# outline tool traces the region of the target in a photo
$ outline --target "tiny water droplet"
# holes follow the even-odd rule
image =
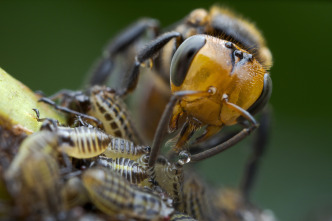
[[[180,165],[183,165],[190,162],[191,158],[191,155],[188,151],[184,150],[185,151],[181,151],[178,156],[179,157],[178,162]]]

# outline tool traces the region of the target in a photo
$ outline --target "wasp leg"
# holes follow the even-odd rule
[[[247,200],[249,199],[249,195],[251,191],[256,177],[258,172],[260,161],[262,157],[266,150],[268,141],[271,121],[269,108],[265,108],[261,114],[260,121],[260,125],[255,134],[252,149],[252,153],[250,157],[248,159],[245,168],[244,174],[241,181],[240,190],[241,190],[243,195]]]
[[[83,118],[89,119],[97,123],[97,125],[101,125],[101,123],[97,118],[81,113],[70,109],[62,106],[57,105],[55,102],[48,98],[43,97],[38,100],[38,102],[43,102],[52,106],[56,109],[66,113],[73,114],[79,116]]]
[[[120,95],[124,95],[133,90],[136,88],[139,73],[139,69],[142,63],[148,59],[150,59],[154,57],[168,42],[174,38],[176,38],[178,43],[182,41],[182,35],[178,32],[172,31],[174,32],[168,32],[160,36],[146,45],[146,47],[141,50],[135,58],[135,63],[131,71],[130,72],[126,83],[127,85],[120,93]]]
[[[155,164],[158,157],[163,139],[164,138],[167,131],[167,128],[170,116],[172,115],[173,109],[176,103],[179,99],[180,97],[173,95],[170,99],[170,100],[166,107],[160,120],[154,137],[150,155],[149,160],[149,164],[148,162],[149,167],[153,167]]]
[[[186,96],[201,94],[205,94],[207,92],[193,91],[177,91],[179,92],[175,92],[171,97],[170,100],[165,108],[158,125],[153,141],[149,159],[149,164],[148,162],[149,167],[153,167],[155,164],[159,154],[161,147],[163,139],[164,139],[167,132],[169,122],[173,112],[173,109],[178,100]]]
[[[258,125],[256,121],[250,113],[238,106],[227,101],[227,98],[223,98],[223,102],[230,108],[241,113],[242,117],[243,117],[251,123],[251,125],[243,129],[235,135],[226,141],[212,148],[191,156],[191,162],[195,162],[206,159],[226,150],[241,141],[246,137],[253,131],[258,127]]]
[[[114,66],[113,61],[115,56],[130,46],[134,44],[137,39],[138,39],[149,29],[153,30],[155,36],[157,36],[159,29],[159,24],[157,20],[151,19],[142,19],[126,28],[123,32],[118,35],[109,43],[104,52],[103,56],[97,63],[92,72],[92,76],[88,83],[92,86],[95,85],[100,85],[104,83],[110,75]]]

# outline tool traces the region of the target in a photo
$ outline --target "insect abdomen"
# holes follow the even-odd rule
[[[110,169],[117,173],[128,180],[130,183],[138,185],[139,184],[148,178],[148,175],[146,171],[139,163],[128,158],[118,158],[112,159],[114,158],[108,158],[103,156],[99,156],[96,161],[95,163],[102,166]]]
[[[173,212],[173,208],[169,207],[159,196],[153,194],[131,186],[129,182],[111,170],[95,169],[90,169],[84,172],[83,177],[83,181],[84,185],[88,191],[92,202],[102,211],[110,215],[115,215],[116,213],[120,213],[130,218],[133,218],[145,220],[162,220],[167,217]]]
[[[196,178],[192,177],[185,181],[183,189],[183,200],[182,202],[184,210],[185,213],[198,220],[214,220],[209,218],[211,218],[212,211],[212,207],[210,203],[211,199],[207,200],[205,189],[202,183],[199,182]]]
[[[112,138],[110,143],[107,149],[105,150],[104,155],[109,158],[118,158],[122,157],[129,158],[132,160],[136,160],[144,154],[148,153],[149,152],[149,148],[145,146],[137,146],[132,142],[129,140],[124,139],[120,138]]]
[[[193,218],[188,215],[182,213],[176,212],[175,215],[174,213],[170,219],[170,221],[197,221],[197,220]]]
[[[150,172],[149,172],[152,182],[158,185],[168,193],[173,199],[175,208],[182,210],[181,209],[183,208],[178,208],[176,207],[181,206],[180,202],[182,201],[182,192],[183,174],[183,170],[181,166],[176,164],[172,164],[168,162],[166,158],[160,157],[159,157],[154,167],[150,169]]]
[[[60,174],[57,159],[57,153],[55,149],[57,143],[56,134],[48,131],[41,131],[33,134],[26,138],[21,145],[18,153],[5,174],[4,178],[7,184],[8,190],[15,201],[20,215],[24,215],[25,213],[32,214],[37,211],[39,215],[50,213],[56,215],[60,211],[61,203],[60,197],[57,193],[61,189],[59,181]],[[39,219],[37,216],[31,219]]]
[[[72,157],[77,158],[91,158],[99,155],[105,151],[111,141],[111,137],[98,129],[94,128],[82,127],[78,127],[74,128],[59,128],[58,132],[59,140],[59,149],[67,154]]]
[[[126,107],[125,106],[120,97],[116,96],[115,93],[110,91],[105,88],[95,86],[92,90],[91,97],[90,95],[90,100],[92,107],[88,114],[97,118],[101,120],[103,125],[106,132],[107,133],[113,136],[131,140],[137,143],[141,143],[139,138],[129,119]]]

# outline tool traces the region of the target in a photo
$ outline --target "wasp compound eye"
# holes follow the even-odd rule
[[[172,85],[173,84],[176,86],[180,86],[183,82],[193,59],[200,49],[205,45],[206,41],[205,37],[201,35],[196,35],[189,38],[183,42],[177,50],[172,59],[170,71]]]

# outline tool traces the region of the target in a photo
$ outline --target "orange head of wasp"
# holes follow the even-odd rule
[[[181,132],[176,147],[177,151],[186,143],[197,129],[202,126],[207,126],[204,133],[198,140],[205,140],[209,137],[217,132],[225,125],[233,125],[238,122],[241,116],[247,119],[253,114],[262,109],[269,99],[272,87],[271,80],[265,67],[247,51],[241,48],[232,42],[206,35],[194,35],[183,42],[177,50],[173,57],[171,65],[171,78],[170,80],[172,93],[180,91],[197,91],[197,93],[182,97],[174,108],[170,123],[170,129],[174,130],[178,128],[178,122],[180,118],[185,118],[186,123]]]

